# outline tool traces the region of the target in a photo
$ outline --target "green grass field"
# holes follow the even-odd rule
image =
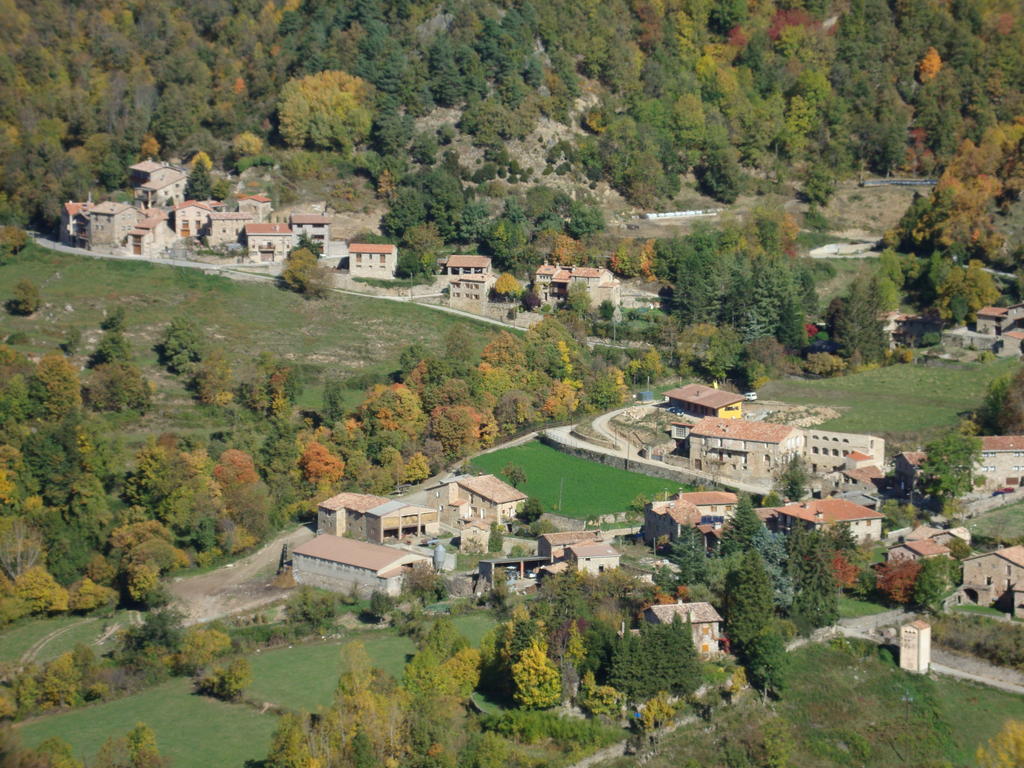
[[[23,742],[32,748],[48,738],[57,737],[71,744],[76,756],[90,760],[109,736],[123,736],[138,722],[144,722],[154,729],[161,752],[177,768],[206,768],[210,766],[241,768],[246,761],[263,759],[268,751],[272,734],[277,725],[277,717],[258,713],[249,706],[227,704],[192,694],[191,680],[175,679],[131,697],[29,721],[17,728]]]
[[[71,616],[64,616],[54,618],[30,620],[15,626],[0,633],[0,662],[11,662],[16,661],[37,642],[51,633],[82,622],[81,617]]]
[[[969,521],[968,527],[972,533],[1007,542],[1016,540],[1024,535],[1024,502],[1019,502],[984,513]]]
[[[180,409],[181,403],[191,401],[179,381],[159,370],[154,346],[167,323],[175,316],[190,315],[201,327],[209,344],[222,346],[240,373],[262,350],[296,363],[309,391],[300,400],[301,405],[319,407],[323,382],[327,377],[345,379],[355,374],[391,372],[402,349],[415,341],[439,350],[450,327],[469,329],[483,347],[489,326],[411,304],[337,294],[312,302],[266,283],[241,282],[195,270],[145,262],[112,261],[62,254],[31,246],[0,269],[0,301],[5,301],[18,280],[27,279],[38,286],[43,306],[29,318],[0,313],[0,340],[17,331],[29,337],[16,348],[30,355],[54,352],[72,328],[82,333],[78,361],[83,364],[99,337],[99,324],[105,312],[121,306],[126,312],[127,334],[144,373],[159,383],[155,409],[137,424],[138,416],[128,414],[126,427],[150,433],[172,427],[181,432],[217,428],[225,417],[212,409]],[[348,393],[353,404],[362,397],[362,386]]]
[[[503,477],[502,470],[509,462],[522,467],[528,480],[519,487],[525,493],[540,500],[545,511],[556,513],[575,518],[590,519],[600,515],[626,511],[630,503],[639,495],[643,494],[650,498],[666,493],[673,493],[681,489],[679,484],[613,468],[565,454],[535,441],[526,444],[485,454],[474,459],[472,464],[475,469]]]
[[[888,608],[878,604],[846,596],[841,596],[838,602],[838,606],[840,618],[856,618],[866,616],[874,615],[885,612]]]
[[[979,406],[988,384],[994,378],[1014,369],[1018,363],[1010,358],[986,363],[971,363],[943,366],[901,364],[835,378],[813,380],[783,379],[766,384],[759,392],[761,399],[782,401],[795,404],[831,406],[841,410],[842,416],[818,426],[827,429],[872,433],[899,439],[909,439],[915,436],[929,436],[958,423],[960,415]]]

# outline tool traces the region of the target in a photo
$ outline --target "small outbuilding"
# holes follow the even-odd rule
[[[382,591],[390,595],[400,594],[404,576],[414,567],[431,567],[431,558],[409,551],[332,535],[324,533],[292,550],[292,572],[296,583],[341,592],[354,588],[364,593]]]

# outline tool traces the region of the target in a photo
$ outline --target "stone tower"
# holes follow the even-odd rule
[[[899,662],[902,669],[923,675],[928,672],[930,664],[930,643],[931,628],[929,624],[921,620],[916,620],[902,626],[900,632],[900,655]]]

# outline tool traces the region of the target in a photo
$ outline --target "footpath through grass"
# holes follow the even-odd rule
[[[676,483],[618,469],[564,454],[537,441],[485,454],[474,459],[471,466],[478,471],[495,474],[507,481],[501,470],[510,463],[522,467],[528,480],[519,487],[525,493],[540,500],[545,511],[580,519],[591,519],[601,515],[626,511],[633,500],[641,494],[649,498],[674,493],[684,487]]]
[[[916,436],[930,436],[959,422],[960,415],[979,406],[990,380],[1015,369],[1018,363],[1010,358],[985,363],[970,363],[943,365],[900,364],[835,378],[813,380],[789,379],[774,381],[764,386],[759,393],[762,399],[779,400],[794,404],[831,406],[843,411],[839,418],[821,424],[819,428],[876,434],[906,439]]]
[[[154,729],[160,751],[177,768],[241,768],[248,760],[261,760],[268,752],[277,717],[260,713],[248,706],[228,704],[192,694],[192,681],[185,679],[174,679],[137,695],[60,714],[35,719],[17,727],[22,740],[29,748],[55,736],[69,743],[77,757],[91,760],[108,737],[124,735],[139,722],[144,722]],[[295,678],[293,685],[304,685],[306,681]]]

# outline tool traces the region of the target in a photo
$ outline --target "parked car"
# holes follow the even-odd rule
[[[756,392],[748,392],[744,394],[745,401],[755,401],[759,398]]]
[[[671,414],[676,415],[682,415],[684,412],[682,408],[677,406],[671,406],[668,410]]]
[[[993,491],[993,496],[995,496],[1013,493],[1015,492],[1015,487],[1003,487]]]

